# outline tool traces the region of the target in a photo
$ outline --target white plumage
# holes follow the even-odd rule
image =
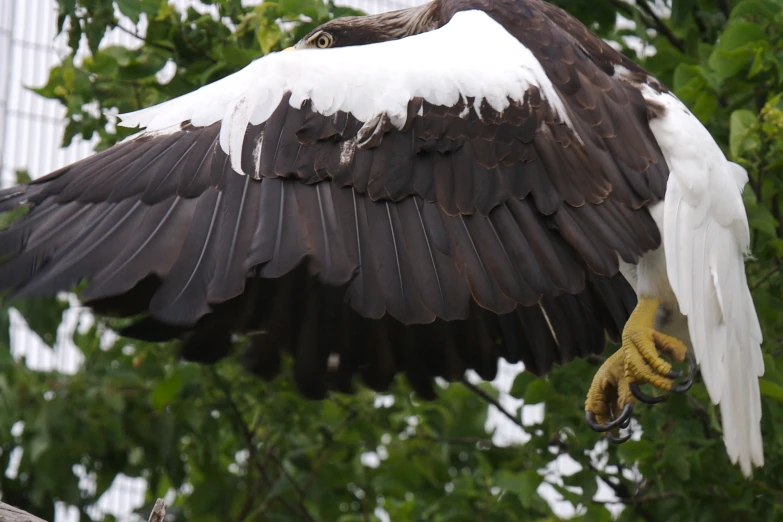
[[[564,122],[571,124],[566,109],[548,77],[533,53],[483,11],[464,11],[456,14],[451,21],[439,29],[403,39],[369,45],[327,49],[309,49],[271,54],[255,61],[240,71],[188,94],[153,107],[122,115],[122,127],[144,126],[147,132],[176,131],[180,123],[189,119],[194,126],[206,126],[222,120],[220,143],[225,152],[230,153],[233,168],[241,174],[240,156],[242,141],[248,124],[256,125],[267,120],[287,92],[291,92],[290,104],[297,108],[306,100],[311,100],[315,111],[327,115],[340,111],[351,113],[360,121],[371,123],[383,113],[400,129],[406,122],[408,102],[413,98],[420,97],[436,105],[454,106],[461,98],[474,97],[476,105],[485,100],[497,111],[505,110],[510,100],[521,102],[531,86],[536,86]]]
[[[749,227],[740,192],[748,179],[744,169],[728,160],[703,125],[672,94],[660,94],[645,86],[643,92],[648,101],[666,107],[665,115],[651,121],[650,125],[671,170],[664,202],[652,210],[663,236],[663,256],[658,253],[648,254],[649,260],[643,260],[638,273],[637,293],[660,298],[687,317],[690,340],[711,400],[720,405],[726,448],[732,461],[739,464],[746,475],[752,474],[752,465],[763,466],[763,455],[760,426],[761,406],[758,379],[765,372],[761,350],[762,334],[744,272],[744,255],[749,246]]]

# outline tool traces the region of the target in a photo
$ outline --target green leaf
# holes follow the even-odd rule
[[[523,472],[515,472],[504,470],[497,473],[493,478],[493,482],[495,486],[502,489],[517,494],[522,506],[529,507],[535,505],[537,499],[540,499],[537,490],[544,479],[534,470],[527,470]]]
[[[621,459],[630,465],[640,461],[644,461],[649,459],[655,455],[655,445],[649,440],[642,439],[638,441],[629,441],[618,447],[617,452]]]
[[[672,8],[671,15],[673,21],[680,23],[689,20],[693,15],[693,10],[697,3],[696,0],[673,0],[671,4]]]
[[[268,54],[278,47],[282,38],[282,33],[278,24],[274,21],[263,20],[260,28],[257,34],[257,38],[263,53]]]
[[[610,522],[615,519],[611,511],[604,506],[594,505],[588,505],[585,513],[581,519],[584,522]]]
[[[730,118],[730,150],[733,157],[740,157],[743,153],[758,148],[759,144],[757,139],[751,136],[751,130],[757,120],[756,115],[751,111],[744,109],[733,111]]]
[[[735,75],[749,66],[758,49],[765,44],[766,36],[764,30],[760,25],[744,20],[737,20],[729,25],[720,37],[708,62],[717,75],[719,79],[724,80]]]
[[[131,19],[136,24],[138,24],[142,13],[150,14],[157,13],[160,0],[115,0],[118,7],[123,14]]]
[[[538,379],[530,383],[523,396],[524,404],[536,404],[544,402],[554,395],[555,391],[552,386],[548,381],[542,379]]]
[[[701,91],[698,95],[694,104],[690,108],[694,115],[702,122],[709,122],[718,106],[718,100],[714,93],[707,91]]]
[[[530,384],[538,379],[538,377],[527,371],[523,371],[517,375],[510,390],[510,395],[517,398],[523,398],[527,389]]]
[[[53,347],[57,339],[57,333],[62,320],[63,313],[69,306],[67,301],[62,301],[56,298],[41,297],[39,298],[29,298],[12,300],[11,304],[24,318],[29,328],[39,336],[44,343],[51,347]]]
[[[755,42],[762,41],[767,39],[764,29],[759,24],[744,20],[735,20],[729,24],[725,30],[719,37],[714,49],[721,52],[731,52],[745,47],[749,44]]]
[[[747,212],[749,225],[751,229],[759,232],[768,238],[776,238],[779,222],[766,206],[757,204],[747,205]]]
[[[158,384],[153,391],[150,397],[151,402],[154,408],[158,410],[161,410],[177,396],[182,386],[182,377],[180,371],[176,371],[169,376],[169,377]]]
[[[783,386],[775,383],[764,378],[760,378],[759,382],[761,394],[767,397],[775,400],[779,402],[783,403]]]
[[[757,20],[764,20],[771,19],[780,13],[782,5],[774,0],[745,0],[737,3],[731,14],[731,19],[744,18],[751,18]]]

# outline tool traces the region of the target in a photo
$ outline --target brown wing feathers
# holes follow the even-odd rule
[[[328,165],[340,163],[327,154],[341,152],[340,135],[322,130],[313,145],[273,141],[278,157],[264,160],[265,134],[286,136],[269,123],[249,130],[243,160],[247,166],[261,143],[260,161],[276,165],[279,176],[266,176],[261,166],[259,180],[234,174],[216,143],[217,125],[200,129],[186,126],[181,132],[115,148],[26,188],[34,211],[4,232],[1,243],[19,251],[0,273],[0,285],[25,295],[68,288],[85,276],[90,282],[83,295],[100,310],[117,311],[115,295],[133,291],[141,305],[125,312],[149,310],[152,315],[126,331],[132,335],[157,341],[177,336],[187,330],[164,325],[195,325],[183,345],[183,354],[209,363],[229,352],[231,331],[266,331],[252,336],[248,358],[251,369],[268,378],[276,374],[282,350],[294,355],[296,380],[307,396],[322,397],[328,388],[350,390],[352,376],[358,373],[374,388],[385,389],[397,371],[405,372],[423,396],[432,396],[432,376],[456,379],[468,367],[491,379],[498,357],[524,361],[532,371],[545,373],[554,364],[601,349],[605,329],[616,335],[633,303],[634,295],[622,278],[588,277],[581,258],[552,218],[540,214],[531,198],[517,199],[506,189],[492,189],[506,199],[488,212],[450,215],[434,194],[429,201],[418,194],[410,172],[439,162],[453,164],[452,149],[470,150],[466,143],[443,146],[408,136],[417,148],[409,169],[390,166],[409,183],[401,182],[375,162],[375,152],[398,143],[390,139],[374,150],[363,150],[378,176],[411,191],[398,202],[372,199],[355,188],[324,182],[306,184],[302,181],[329,175]],[[80,180],[91,201],[100,193],[118,202],[91,203],[78,200],[83,192],[72,191],[72,200],[46,189],[60,189],[67,177]],[[640,238],[619,226],[630,247],[609,234],[602,252],[619,245],[635,253]],[[299,159],[308,148],[310,157],[324,157],[325,173],[302,169]],[[92,164],[119,163],[131,179],[118,183],[112,171],[94,168]],[[175,148],[200,152],[182,159],[160,153]],[[578,215],[570,221],[593,227],[596,223]],[[561,208],[555,217],[590,209]],[[327,371],[331,354],[338,355],[337,369]],[[480,180],[472,169],[455,171]],[[81,178],[81,171],[90,173],[92,184]]]
[[[486,378],[494,377],[498,358],[524,362],[529,370],[545,374],[553,365],[602,350],[605,332],[616,338],[635,302],[633,291],[618,273],[618,256],[629,262],[661,243],[657,228],[642,204],[660,199],[666,181],[662,158],[646,126],[646,112],[637,93],[609,79],[603,66],[585,60],[540,18],[540,11],[529,11],[540,37],[536,51],[553,82],[568,100],[574,131],[559,121],[536,89],[501,114],[468,98],[453,107],[434,106],[418,98],[410,102],[408,124],[399,131],[382,117],[369,128],[349,114],[319,115],[308,104],[291,108],[286,97],[265,124],[248,127],[241,159],[246,176],[236,175],[218,142],[219,124],[199,129],[186,123],[175,133],[145,136],[122,144],[27,185],[0,192],[0,212],[25,204],[33,209],[0,234],[0,287],[21,295],[50,294],[88,280],[82,297],[101,312],[124,316],[144,314],[125,334],[157,341],[183,336],[184,356],[211,363],[230,352],[232,333],[248,333],[247,367],[266,379],[278,373],[282,352],[293,354],[295,379],[305,396],[322,397],[330,388],[350,392],[355,374],[376,390],[388,388],[396,373],[404,372],[418,393],[431,398],[434,375],[456,380],[470,367]]]

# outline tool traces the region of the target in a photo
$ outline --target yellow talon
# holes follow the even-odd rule
[[[636,397],[649,403],[658,402],[659,398],[646,397],[638,391],[638,385],[647,383],[666,391],[672,390],[675,382],[671,364],[659,356],[659,350],[672,360],[678,363],[683,362],[688,354],[687,348],[680,340],[656,331],[654,327],[655,317],[660,304],[659,299],[647,298],[640,298],[637,306],[629,318],[623,330],[621,348],[603,364],[594,377],[585,402],[588,421],[593,429],[603,431],[620,425],[629,419],[620,419],[621,411],[623,416],[630,418],[630,408],[636,401]],[[676,391],[683,391],[681,387]]]

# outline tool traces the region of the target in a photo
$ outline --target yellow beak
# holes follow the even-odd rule
[[[296,50],[294,46],[290,46],[292,47],[289,47],[283,50],[283,52],[287,51],[291,51]]]

